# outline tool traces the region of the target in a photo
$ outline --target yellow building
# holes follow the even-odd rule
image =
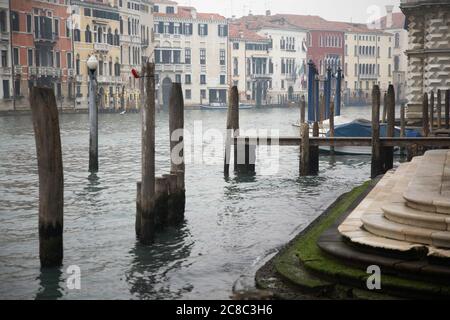
[[[372,89],[374,84],[378,84],[382,92],[387,90],[388,86],[393,83],[393,35],[379,30],[369,29],[366,25],[360,24],[346,24],[345,30],[344,71],[344,77],[343,90],[344,88],[343,101],[346,104],[363,104],[370,103]]]
[[[72,1],[73,23],[74,59],[76,85],[75,83],[76,104],[77,108],[86,108],[88,96],[88,69],[86,63],[88,59],[91,55],[95,55],[99,63],[97,70],[97,76],[99,100],[99,109],[114,109],[126,108],[124,92],[124,82],[121,77],[120,44],[120,37],[119,33],[120,23],[120,16],[116,1],[110,0],[80,1]]]

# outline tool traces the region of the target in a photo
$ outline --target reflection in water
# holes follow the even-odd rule
[[[50,300],[57,299],[63,296],[61,284],[63,283],[62,274],[61,268],[42,268],[38,279],[40,283],[40,287],[38,292],[35,298],[37,300]]]
[[[136,241],[135,245],[130,252],[133,258],[130,270],[126,273],[126,280],[131,286],[130,293],[136,296],[140,299],[154,299],[181,298],[184,293],[192,290],[194,283],[189,283],[180,288],[175,289],[176,284],[170,283],[168,274],[175,272],[182,272],[181,269],[188,266],[187,259],[191,254],[191,249],[194,244],[190,239],[190,235],[187,227],[185,223],[175,228],[171,226],[156,236],[155,244],[148,246],[143,245]]]

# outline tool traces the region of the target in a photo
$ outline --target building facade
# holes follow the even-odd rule
[[[265,105],[269,104],[269,97],[268,92],[272,85],[273,63],[269,53],[272,47],[272,42],[269,38],[259,35],[255,32],[247,29],[242,24],[230,22],[229,27],[230,31],[229,40],[229,50],[230,54],[229,69],[231,84],[237,86],[239,93],[241,102],[259,105]]]
[[[383,32],[379,30],[369,29],[366,25],[358,24],[347,24],[345,32],[345,57],[343,90],[344,88],[343,101],[346,104],[370,104],[371,98],[371,92],[374,84],[379,85],[382,91],[387,91],[388,86],[393,83],[393,38],[392,34]]]
[[[408,102],[406,116],[409,123],[416,123],[422,121],[422,103],[424,93],[429,93],[433,89],[435,93],[438,89],[445,90],[450,89],[450,1],[441,0],[433,1],[432,5],[428,1],[410,0],[401,0],[401,9],[406,17],[408,32],[408,50],[406,51],[408,58],[407,89],[407,98]]]
[[[0,110],[13,110],[14,108],[12,96],[13,96],[12,86],[13,76],[12,78],[11,42],[10,23],[9,16],[10,18],[9,7],[9,0],[0,0],[0,51],[1,55],[0,76],[1,85],[0,88]]]
[[[406,101],[406,85],[407,63],[408,65],[406,51],[408,47],[408,32],[405,28],[405,15],[401,12],[393,12],[394,6],[390,5],[386,7],[386,16],[381,18],[379,28],[384,31],[392,34],[393,38],[393,82],[396,94],[396,100],[401,103]]]
[[[74,65],[75,71],[75,84],[76,108],[87,108],[88,94],[88,74],[87,61],[91,55],[95,55],[98,61],[97,75],[98,91],[98,106],[100,110],[104,109],[114,110],[128,107],[132,107],[129,105],[121,106],[122,96],[122,87],[125,82],[121,76],[120,43],[120,37],[119,33],[120,23],[120,17],[118,8],[115,1],[100,0],[95,1],[87,0],[84,1],[72,0],[72,10],[74,18],[72,33],[75,55]]]
[[[10,2],[11,49],[12,61],[12,82],[13,104],[15,109],[29,109],[29,94],[32,86],[41,86],[54,88],[59,108],[66,108],[73,105],[73,93],[71,89],[72,65],[73,50],[70,31],[67,27],[69,18],[68,1],[62,0],[56,0],[52,2],[16,0]]]
[[[169,101],[171,87],[173,82],[182,83],[183,87],[185,105],[196,105],[226,102],[229,82],[227,78],[228,62],[228,21],[222,16],[218,14],[198,13],[195,8],[180,6],[175,1],[154,1],[154,58],[156,66],[157,101],[163,106],[167,106]]]

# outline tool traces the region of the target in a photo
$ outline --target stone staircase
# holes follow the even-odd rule
[[[352,244],[366,247],[390,253],[404,254],[414,252],[424,252],[429,258],[450,259],[450,150],[434,150],[426,152],[424,156],[414,158],[412,162],[402,164],[394,171],[387,172],[368,195],[343,222],[338,228],[339,233],[343,236]]]

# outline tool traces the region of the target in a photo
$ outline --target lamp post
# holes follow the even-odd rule
[[[98,67],[98,61],[94,55],[91,55],[88,60],[87,64],[89,72],[89,99],[88,103],[89,111],[90,133],[89,148],[89,171],[92,173],[98,172],[98,119],[97,96],[97,88],[96,71]]]

